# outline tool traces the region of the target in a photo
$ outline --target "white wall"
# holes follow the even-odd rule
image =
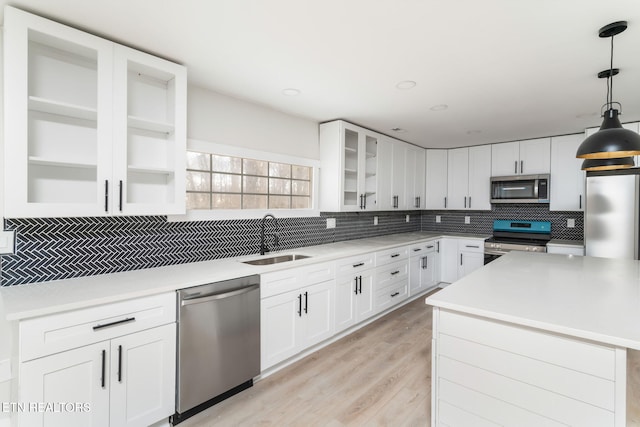
[[[266,107],[224,95],[202,88],[190,85],[188,89],[187,126],[188,138],[295,156],[319,160],[318,123],[311,120],[286,114]]]

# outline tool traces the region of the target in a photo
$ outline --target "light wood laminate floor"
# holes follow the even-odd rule
[[[431,341],[432,309],[420,298],[346,337],[314,353],[292,365],[256,383],[253,387],[202,412],[180,424],[181,427],[273,425],[271,426],[430,426]],[[640,427],[640,352],[631,351],[628,360],[628,426]]]

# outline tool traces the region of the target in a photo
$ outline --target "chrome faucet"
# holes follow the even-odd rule
[[[265,253],[270,251],[270,250],[265,243],[265,222],[268,217],[272,218],[275,222],[275,232],[273,233],[274,247],[277,247],[279,242],[278,233],[278,225],[277,218],[271,214],[267,214],[262,218],[261,223],[260,246],[260,255],[264,255]]]

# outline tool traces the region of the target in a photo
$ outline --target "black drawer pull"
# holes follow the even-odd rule
[[[356,268],[364,265],[364,263],[362,262],[360,263],[355,264],[354,263],[353,268]]]
[[[479,248],[479,245],[465,245],[466,247],[471,248]]]
[[[412,250],[415,252],[417,252],[423,250],[420,248],[416,248]]]
[[[393,254],[389,257],[393,258],[398,257],[400,254],[395,253],[397,254]]]
[[[106,375],[106,350],[102,350],[101,359],[101,387],[105,389]]]
[[[122,345],[119,345],[118,348],[118,382],[122,383]]]
[[[400,294],[399,292],[396,292],[392,294],[389,296],[394,297]]]
[[[135,317],[130,317],[132,318],[127,318],[105,324],[93,326],[93,331],[99,330],[105,328],[114,326],[135,321]]]
[[[389,274],[394,275],[395,275],[399,273],[401,271],[397,270],[395,271],[394,271]]]
[[[427,246],[428,249],[430,249],[434,248],[434,245],[431,245]]]

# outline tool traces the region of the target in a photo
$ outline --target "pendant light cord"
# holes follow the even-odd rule
[[[612,94],[613,90],[613,48],[614,46],[613,41],[614,37],[612,34],[611,39],[611,43],[610,66],[610,73],[609,73],[607,89],[608,110],[612,110],[613,98]]]

